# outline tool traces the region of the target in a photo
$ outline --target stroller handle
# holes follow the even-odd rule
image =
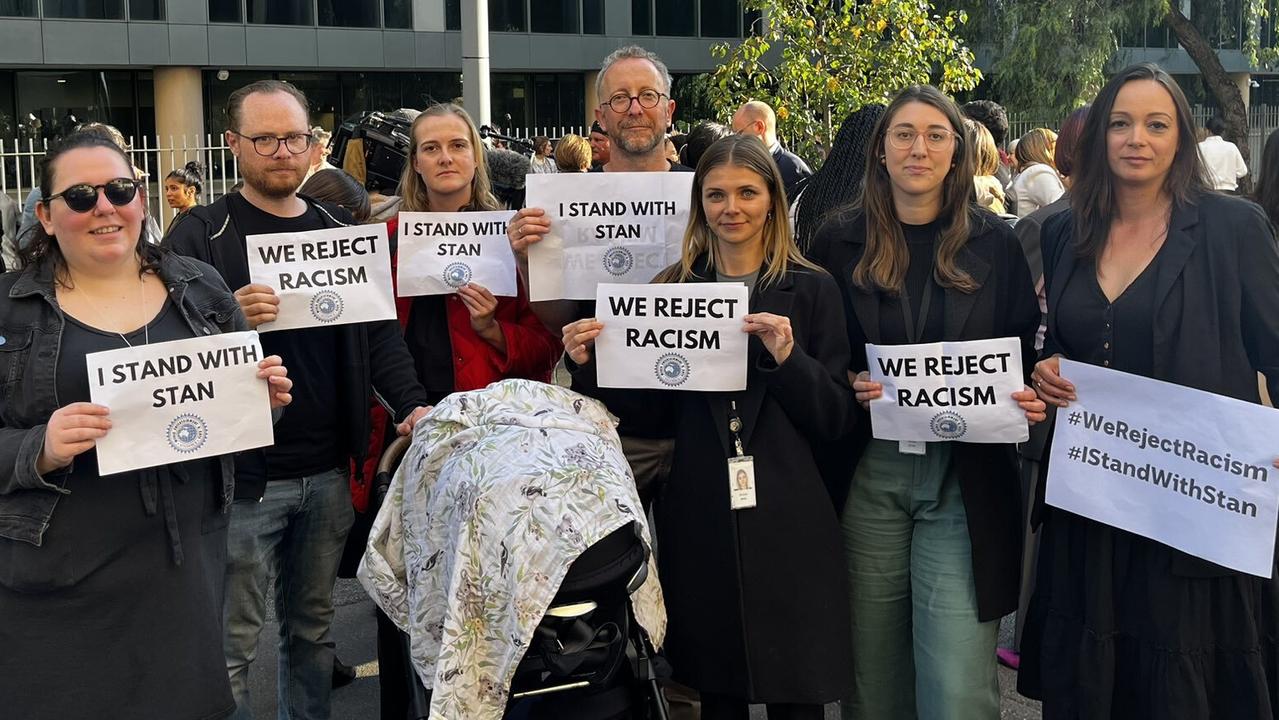
[[[395,469],[411,444],[411,436],[399,436],[386,447],[379,460],[373,482],[372,495],[375,507],[380,508],[386,496],[394,474]]]

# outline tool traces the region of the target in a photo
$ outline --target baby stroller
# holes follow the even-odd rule
[[[512,719],[616,720],[668,720],[667,708],[656,680],[665,673],[647,632],[637,618],[630,598],[648,579],[650,553],[643,539],[640,520],[621,525],[584,549],[569,566],[545,614],[541,617],[513,673],[504,717]],[[405,678],[382,678],[382,682],[404,682],[409,690],[407,720],[426,720],[430,714],[432,691],[425,688],[411,662],[405,662]],[[387,497],[396,470],[410,447],[409,438],[401,438],[388,447],[381,459],[373,488],[379,505]],[[400,632],[400,651],[409,659],[413,653],[409,633]],[[482,448],[472,448],[468,453],[482,452]]]

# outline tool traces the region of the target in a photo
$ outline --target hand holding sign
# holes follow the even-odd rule
[[[1035,369],[1032,373],[1032,381],[1039,396],[1047,402],[1059,407],[1067,407],[1068,403],[1077,399],[1074,386],[1060,375],[1060,356],[1054,356],[1040,361],[1036,364]]]
[[[270,390],[270,403],[272,409],[278,409],[291,403],[291,396],[290,392],[293,384],[291,379],[287,377],[287,368],[283,366],[281,356],[273,355],[267,357],[258,364],[259,369],[257,378],[267,380]]]
[[[782,365],[790,355],[794,345],[793,334],[789,318],[768,313],[755,313],[743,316],[745,324],[743,330],[759,338],[765,347],[773,357],[778,366]]]
[[[550,229],[551,221],[542,208],[527,207],[518,211],[513,221],[508,224],[507,233],[511,248],[516,257],[526,262],[528,249],[530,245],[540,242]]]
[[[112,424],[108,416],[109,410],[105,406],[83,402],[76,402],[57,409],[51,416],[46,426],[44,445],[36,466],[37,473],[42,475],[70,464],[75,457],[93,448],[97,440],[105,436]]]
[[[256,329],[259,325],[274,321],[278,315],[279,298],[272,287],[260,284],[249,284],[235,291],[235,297],[245,315],[251,329]]]
[[[563,327],[562,343],[569,358],[579,365],[587,363],[591,356],[591,347],[603,328],[603,324],[598,322],[594,317],[576,321]]]

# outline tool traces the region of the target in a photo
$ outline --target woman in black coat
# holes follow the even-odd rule
[[[837,517],[813,456],[813,443],[838,438],[849,423],[853,404],[845,373],[849,354],[837,289],[828,275],[803,260],[790,237],[782,178],[764,146],[751,136],[731,136],[716,142],[700,160],[693,186],[693,206],[680,263],[660,274],[660,282],[744,282],[753,290],[743,329],[754,336],[749,343],[747,389],[734,393],[604,390],[595,387],[590,347],[603,325],[591,318],[565,326],[565,349],[576,366],[574,386],[605,401],[613,413],[670,428],[675,438],[673,467],[655,502],[660,571],[670,619],[666,648],[676,679],[700,691],[704,718],[747,718],[747,703],[768,703],[770,718],[822,718],[822,706],[846,694],[850,663],[846,575],[842,561]],[[754,457],[757,507],[731,510],[726,460],[737,455],[737,438],[744,454]]]
[[[1256,403],[1260,401],[1256,373],[1264,374],[1272,397],[1279,397],[1279,252],[1265,214],[1254,204],[1210,191],[1204,177],[1187,100],[1170,76],[1155,65],[1137,65],[1120,72],[1101,90],[1083,127],[1070,211],[1051,218],[1042,231],[1049,318],[1044,353],[1034,372],[1034,383],[1042,398],[1062,408],[1076,399],[1074,386],[1059,374],[1060,356]],[[1023,640],[1019,691],[1043,701],[1044,718],[1270,719],[1279,714],[1279,659],[1276,655],[1279,607],[1275,581],[1235,572],[1119,529],[1041,504],[1036,507],[1043,520],[1037,581]]]
[[[999,618],[1017,608],[1020,553],[1019,481],[1013,445],[934,442],[921,449],[869,438],[865,425],[856,442],[860,449],[843,519],[852,595],[854,668],[852,697],[844,705],[845,718],[997,718],[1000,712],[995,657]],[[885,111],[872,136],[861,204],[834,218],[817,234],[809,256],[833,275],[843,295],[857,399],[864,403],[881,396],[881,385],[869,381],[865,344],[906,344],[1013,337],[1019,339],[1025,371],[1029,372],[1040,315],[1025,256],[1007,224],[973,205],[973,156],[957,106],[933,87],[917,86],[904,90]],[[1031,423],[1043,419],[1044,404],[1028,390],[1013,394]]]

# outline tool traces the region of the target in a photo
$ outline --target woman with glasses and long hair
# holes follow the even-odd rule
[[[822,719],[824,706],[847,692],[850,662],[846,576],[839,548],[839,525],[814,454],[814,445],[840,438],[851,419],[852,399],[845,372],[849,356],[837,289],[830,277],[801,256],[790,234],[782,176],[766,147],[754,137],[733,135],[715,142],[701,158],[693,180],[692,207],[679,261],[658,275],[655,282],[743,282],[750,290],[750,313],[743,316],[742,331],[749,333],[747,389],[734,393],[598,389],[591,347],[604,326],[593,318],[572,322],[564,328],[564,344],[574,370],[574,387],[603,400],[623,421],[639,418],[646,426],[667,428],[675,442],[673,465],[654,502],[659,562],[669,621],[665,650],[676,680],[701,692],[702,720],[746,720],[748,703],[767,703],[769,719]],[[732,508],[727,458],[742,454],[753,456],[756,506]]]
[[[86,356],[97,352],[247,329],[245,317],[220,276],[210,266],[165,251],[143,239],[145,208],[129,159],[109,139],[78,132],[51,149],[41,163],[41,196],[32,243],[23,250],[25,269],[0,276],[0,376],[9,379],[0,389],[0,693],[6,716],[33,720],[116,717],[191,720],[223,717],[235,710],[222,653],[221,612],[233,470],[229,455],[104,476],[99,475],[94,443],[113,431],[109,408],[91,403]],[[276,408],[291,402],[291,384],[277,355],[259,363],[264,402]]]
[[[1279,397],[1279,255],[1268,219],[1255,204],[1211,191],[1198,148],[1189,103],[1173,79],[1158,66],[1140,63],[1118,72],[1099,92],[1085,120],[1078,145],[1069,210],[1046,221],[1042,231],[1048,314],[1043,359],[1035,366],[1034,385],[1043,399],[1062,409],[1077,399],[1075,386],[1059,370],[1062,357],[1259,404],[1258,372],[1264,375],[1271,397]],[[1033,516],[1042,518],[1037,580],[1022,643],[1019,691],[1042,700],[1044,718],[1271,719],[1279,713],[1278,594],[1274,580],[1231,571],[1152,540],[1042,504],[1042,493]]]
[[[999,618],[1017,608],[1020,518],[1017,466],[1012,445],[935,442],[921,447],[869,438],[869,424],[862,423],[857,441],[860,451],[842,516],[852,604],[853,694],[843,709],[845,718],[998,719],[999,697],[995,658]],[[1039,312],[1025,257],[1008,224],[974,204],[974,150],[965,137],[962,116],[954,101],[929,85],[904,89],[883,113],[872,134],[860,205],[833,218],[818,233],[808,256],[831,273],[842,290],[857,400],[864,406],[882,394],[882,385],[869,381],[865,344],[892,345],[1013,337],[1019,340],[1026,373],[1032,364]],[[1030,423],[1044,419],[1044,405],[1030,389],[1013,394]]]

